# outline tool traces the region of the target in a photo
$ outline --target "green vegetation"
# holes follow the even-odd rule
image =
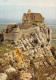
[[[30,58],[30,57],[24,54],[23,55],[23,59],[25,60],[29,60]]]
[[[53,33],[52,35],[52,39],[55,39],[56,37],[56,33]]]
[[[52,41],[51,42],[52,46],[56,49],[56,41],[54,40],[53,39],[56,39],[56,33],[53,33],[52,35]]]
[[[51,42],[52,46],[56,49],[56,45],[55,41],[52,40]]]
[[[55,59],[56,59],[56,33],[55,31],[54,33],[55,29],[53,29],[52,38],[51,45],[52,43],[51,51]]]
[[[13,50],[14,46],[11,44],[7,42],[3,42],[5,43],[0,43],[0,57],[4,55],[4,53],[6,53],[12,50]]]

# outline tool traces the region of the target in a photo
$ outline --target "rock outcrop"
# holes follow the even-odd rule
[[[19,32],[17,32],[17,35],[15,32],[14,34],[16,34],[16,40],[15,38],[14,41],[16,46],[15,48],[19,50],[17,51],[16,52],[16,56],[14,53],[15,51],[14,50],[8,53],[5,53],[4,55],[6,59],[4,60],[7,61],[8,61],[8,66],[3,67],[5,68],[4,73],[6,73],[7,77],[8,80],[56,80],[56,61],[51,51],[51,42],[50,44],[51,40],[51,30],[50,28],[47,24],[43,23],[39,23],[41,24],[37,24],[37,26],[32,26],[31,28],[19,30]],[[23,53],[21,56],[21,49]],[[3,63],[0,62],[2,66]],[[19,64],[19,60],[21,60],[20,62]],[[9,74],[10,71],[10,76]],[[15,74],[12,73],[14,72]],[[9,66],[10,64],[10,68]],[[18,58],[20,59],[17,59]]]
[[[0,73],[0,80],[6,80],[7,78],[7,74],[5,73]]]

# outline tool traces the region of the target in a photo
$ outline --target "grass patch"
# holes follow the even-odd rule
[[[25,60],[29,60],[30,58],[30,57],[24,54],[23,55],[23,59]]]
[[[55,40],[53,40],[51,41],[52,47],[54,47],[56,50],[56,44]],[[56,33],[53,33],[52,35],[52,39],[56,39]]]
[[[56,45],[55,41],[52,40],[51,42],[52,46],[56,49]]]
[[[3,42],[5,43],[0,43],[0,57],[4,55],[4,53],[6,53],[14,49],[14,46],[11,44],[7,42]]]
[[[53,33],[52,35],[52,39],[56,39],[56,34]]]

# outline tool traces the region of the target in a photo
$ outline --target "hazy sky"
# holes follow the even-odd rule
[[[28,11],[28,9],[31,9],[32,13],[33,12],[43,13],[41,14],[47,19],[56,19],[56,0],[0,0],[0,19],[13,19],[20,20],[22,17],[23,13]]]

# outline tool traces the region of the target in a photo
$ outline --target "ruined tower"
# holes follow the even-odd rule
[[[27,13],[24,13],[22,20],[23,23],[27,22],[25,23],[36,22],[44,22],[44,17],[39,13],[32,13],[30,9],[29,9]]]
[[[31,10],[29,8],[28,13],[31,13]]]

